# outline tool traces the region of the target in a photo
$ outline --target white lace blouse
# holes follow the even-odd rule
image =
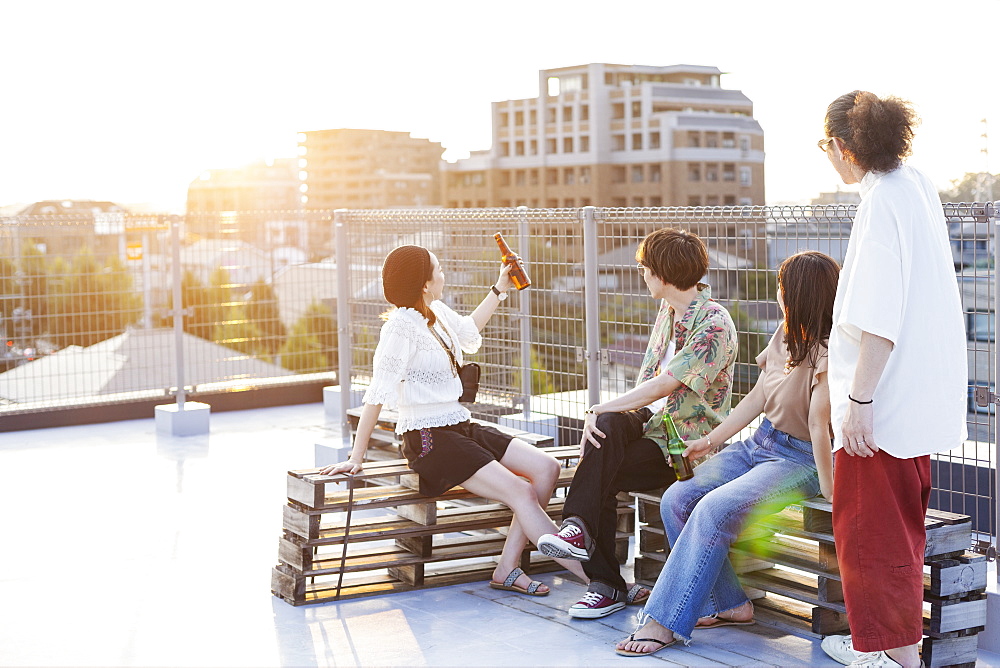
[[[398,410],[397,433],[425,427],[437,427],[460,423],[470,418],[471,414],[458,400],[463,388],[447,353],[428,327],[426,319],[413,308],[396,308],[382,326],[379,340],[374,354],[372,382],[363,398],[366,404],[381,404]],[[482,344],[481,334],[471,316],[461,316],[439,300],[431,303],[430,307],[438,318],[434,328],[446,344],[450,344],[459,364],[463,363],[463,353],[475,353]]]

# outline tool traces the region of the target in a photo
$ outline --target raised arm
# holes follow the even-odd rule
[[[370,438],[376,425],[382,406],[381,404],[364,404],[357,429],[351,454],[347,461],[321,468],[320,474],[329,475],[343,473],[356,474],[363,470],[364,457],[368,447]]]
[[[471,316],[480,332],[483,329],[490,318],[494,313],[500,302],[499,296],[491,289],[487,294],[480,304],[473,312]],[[505,293],[513,287],[513,281],[508,277],[512,266],[504,264],[501,268],[497,282],[494,284],[497,290],[501,293]]]

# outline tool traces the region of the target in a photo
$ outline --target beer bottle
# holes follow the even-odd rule
[[[677,480],[686,480],[693,477],[693,471],[689,460],[681,454],[685,449],[685,445],[678,433],[675,425],[669,413],[664,411],[662,422],[667,435],[668,443],[667,448],[670,455]]]
[[[497,243],[502,254],[502,260],[504,264],[513,266],[509,275],[514,285],[519,291],[531,285],[531,282],[524,267],[524,264],[521,258],[511,250],[500,233],[496,233],[494,236]]]

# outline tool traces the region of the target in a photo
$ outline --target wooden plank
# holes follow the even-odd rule
[[[927,562],[931,569],[924,576],[925,591],[933,596],[944,597],[967,594],[971,592],[985,589],[987,585],[987,563],[985,555],[979,555],[969,552],[953,559],[933,560]]]
[[[839,572],[826,570],[819,567],[819,552],[817,544],[779,536],[775,536],[767,539],[760,539],[740,542],[733,545],[730,552],[755,557],[791,568],[827,578],[836,580],[840,579]]]
[[[964,553],[971,546],[971,518],[969,522],[953,523],[936,522],[934,526],[927,528],[927,542],[925,552],[925,558],[954,553]]]
[[[937,639],[928,637],[923,638],[921,653],[921,658],[925,665],[931,668],[947,666],[974,666],[978,656],[978,638],[975,634],[970,636]]]
[[[972,596],[967,600],[946,600],[933,602],[928,615],[925,610],[925,620],[931,633],[939,634],[984,626],[986,622],[987,602],[985,595],[980,597]]]
[[[839,612],[846,613],[846,608],[843,603],[830,601],[821,601],[819,597],[815,579],[793,571],[774,569],[768,569],[760,571],[754,571],[741,576],[741,583],[756,588],[771,592],[820,607],[824,607]]]

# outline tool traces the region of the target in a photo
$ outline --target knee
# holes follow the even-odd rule
[[[538,481],[550,485],[554,485],[560,475],[561,466],[558,460],[546,454],[542,459],[538,468],[537,477]]]
[[[693,499],[693,485],[687,485],[680,482],[676,482],[667,488],[661,498],[660,505],[660,513],[664,523],[674,519],[686,521],[690,514],[690,510]]]
[[[502,500],[513,509],[519,508],[526,504],[533,503],[537,505],[538,501],[533,488],[529,482],[520,477],[516,477],[509,484],[505,485],[505,498]]]

